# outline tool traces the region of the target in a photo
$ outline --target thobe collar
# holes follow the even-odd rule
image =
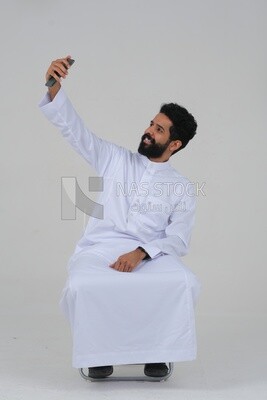
[[[164,170],[172,168],[170,163],[169,161],[161,162],[156,162],[149,160],[146,156],[142,155],[139,153],[137,153],[137,155],[142,162],[143,164],[146,168],[150,168],[156,171]]]

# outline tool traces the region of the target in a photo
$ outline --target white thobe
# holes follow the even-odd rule
[[[40,104],[41,110],[50,121],[61,130],[62,134],[77,152],[94,167],[98,175],[103,178],[103,190],[98,199],[98,203],[103,205],[104,219],[90,217],[87,227],[68,264],[68,279],[62,295],[61,305],[70,322],[73,336],[73,366],[79,368],[106,365],[184,361],[193,360],[196,356],[196,342],[194,308],[200,287],[198,280],[191,270],[181,262],[180,257],[187,253],[192,227],[194,222],[195,198],[193,185],[173,168],[168,161],[163,163],[153,162],[146,157],[132,152],[98,137],[85,127],[62,88],[53,101],[46,95]],[[137,248],[142,245],[152,259],[143,261],[131,273],[119,272],[108,267],[121,255]]]

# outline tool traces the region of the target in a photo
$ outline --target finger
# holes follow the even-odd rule
[[[119,260],[117,259],[116,261],[109,265],[109,267],[114,268],[115,268],[117,263],[118,263]]]
[[[132,268],[132,266],[125,260],[118,258],[118,260],[114,263],[110,265],[109,266],[109,267],[114,269],[120,272],[131,272]]]
[[[121,262],[116,261],[118,262],[116,262],[109,266],[112,268],[118,271],[120,271],[122,267],[123,266],[119,263]]]
[[[64,63],[67,67],[68,68],[72,67],[71,66],[69,63],[69,59],[71,59],[71,55],[69,55],[65,57],[64,62]]]
[[[61,82],[62,77],[63,78],[65,79],[65,76],[61,76],[63,75],[57,70],[51,70],[51,71],[48,75],[47,79],[50,79],[50,77],[54,77],[56,81]]]
[[[125,272],[125,270],[127,267],[125,263],[121,262],[120,262],[118,266],[118,270],[121,272]]]
[[[127,261],[118,261],[119,264],[118,269],[119,271],[124,272],[129,272],[129,263],[128,265]]]
[[[117,263],[114,263],[110,265],[110,268],[117,270]]]
[[[125,262],[123,266],[123,272],[131,272],[132,271],[132,267],[129,263]]]
[[[65,65],[63,60],[61,60],[56,62],[55,62],[51,64],[51,68],[53,71],[57,71],[61,76],[67,75],[68,73],[68,67],[69,66]]]
[[[60,76],[61,77],[65,78],[68,73],[68,69],[64,64],[64,59],[60,59],[52,62],[47,72],[46,78],[50,77],[48,76],[53,76],[56,80],[56,78],[55,74]]]

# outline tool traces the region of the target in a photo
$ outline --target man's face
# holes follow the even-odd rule
[[[164,157],[164,154],[168,148],[170,141],[170,128],[172,124],[171,120],[163,113],[158,113],[155,117],[150,123],[150,125],[145,131],[143,136],[142,136],[140,144],[138,150],[139,153],[146,156],[151,159],[155,159]],[[170,155],[169,153],[168,159]]]

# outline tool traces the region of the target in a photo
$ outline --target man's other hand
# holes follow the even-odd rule
[[[117,261],[110,265],[110,267],[118,271],[123,272],[132,272],[140,263],[145,257],[146,255],[143,251],[138,248],[128,253],[121,255],[117,260]]]

